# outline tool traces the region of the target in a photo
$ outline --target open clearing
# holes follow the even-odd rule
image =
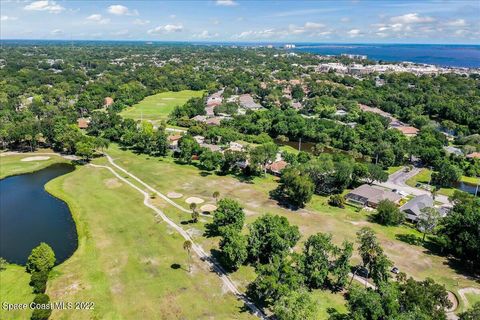
[[[182,90],[184,91],[174,92],[170,91],[157,94],[147,97],[138,103],[132,106],[127,108],[119,114],[125,118],[129,118],[137,120],[140,119],[155,121],[166,120],[169,114],[173,111],[176,106],[180,106],[186,103],[190,98],[197,97],[202,97],[204,92],[202,91]]]
[[[456,294],[459,288],[470,287],[480,288],[480,284],[476,281],[449,267],[449,261],[444,257],[433,254],[423,247],[409,244],[399,239],[414,237],[421,238],[421,233],[407,226],[391,227],[382,226],[368,221],[368,212],[362,211],[358,212],[353,206],[345,209],[334,208],[327,205],[327,199],[316,195],[306,208],[294,211],[279,207],[277,203],[269,198],[269,192],[278,186],[273,176],[257,177],[250,181],[245,182],[231,176],[218,176],[214,174],[206,174],[192,165],[177,165],[172,158],[154,158],[141,155],[136,155],[129,151],[122,151],[116,145],[112,145],[108,152],[115,160],[117,164],[130,171],[148,184],[161,192],[173,192],[183,193],[185,197],[194,196],[200,197],[211,203],[215,201],[212,197],[213,191],[220,191],[220,197],[230,197],[238,200],[245,207],[247,215],[247,222],[252,222],[260,215],[267,212],[286,216],[292,224],[298,225],[303,236],[302,241],[309,235],[319,232],[332,232],[334,242],[340,243],[344,240],[355,241],[357,231],[364,226],[369,226],[375,231],[388,256],[400,270],[419,280],[429,277],[444,285]],[[254,278],[254,273],[242,266],[232,277],[241,285],[245,285]],[[218,244],[216,239],[198,239],[204,248],[216,248]],[[184,201],[180,199],[176,201],[183,206]],[[188,215],[177,217],[186,220]],[[354,262],[360,259],[356,256]],[[164,209],[169,212],[168,208]]]

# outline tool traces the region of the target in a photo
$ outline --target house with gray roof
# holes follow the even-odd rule
[[[385,200],[389,200],[397,204],[402,198],[402,196],[390,190],[378,187],[365,184],[356,188],[350,192],[345,196],[346,200],[356,204],[359,204],[363,206],[368,206],[373,208],[377,207],[380,201]]]
[[[426,195],[421,195],[414,198],[409,201],[400,208],[401,211],[405,213],[406,219],[411,221],[414,222],[418,221],[418,217],[420,216],[421,212],[421,210],[427,207],[434,207],[434,202],[433,198],[428,195],[424,194]]]

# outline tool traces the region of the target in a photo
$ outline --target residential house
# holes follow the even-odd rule
[[[104,107],[108,107],[112,105],[114,102],[113,98],[109,97],[105,97],[104,100],[103,105]]]
[[[239,98],[240,106],[245,109],[256,110],[257,110],[263,107],[262,106],[254,101],[253,97],[249,94],[241,94]]]
[[[456,147],[452,146],[444,146],[443,149],[449,154],[453,154],[459,156],[463,156],[464,154],[462,150]]]
[[[405,136],[409,137],[413,137],[417,135],[419,131],[417,128],[410,126],[400,126],[396,127],[393,127],[403,133]]]
[[[178,141],[182,138],[182,135],[171,135],[167,137],[167,139],[169,144],[169,148],[173,150],[174,151],[179,151],[178,145]]]
[[[277,161],[270,163],[272,164],[267,164],[266,168],[268,172],[278,176],[282,173],[280,172],[287,167],[288,163],[282,160]]]
[[[379,202],[387,199],[397,204],[403,197],[398,194],[390,190],[378,187],[365,184],[358,187],[350,192],[345,196],[346,200],[355,203],[360,204],[363,206],[367,206],[375,208],[377,207]]]
[[[470,159],[480,159],[480,152],[475,152],[468,154],[466,157]]]
[[[414,222],[418,221],[419,217],[421,213],[421,210],[427,207],[434,207],[434,202],[433,198],[428,195],[421,195],[412,199],[405,204],[399,209],[404,212],[407,220]]]
[[[83,129],[87,129],[89,125],[90,121],[90,119],[86,118],[78,118],[77,120],[77,124],[78,128]]]
[[[191,119],[191,120],[199,122],[201,122],[205,123],[207,120],[207,116],[202,115],[198,115],[192,118]]]

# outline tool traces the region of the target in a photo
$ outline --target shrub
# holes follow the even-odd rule
[[[345,199],[342,195],[338,194],[330,196],[330,197],[328,201],[329,205],[341,208],[344,208],[345,206]]]
[[[50,316],[52,312],[51,308],[46,309],[48,308],[43,309],[40,305],[45,305],[50,303],[50,299],[48,295],[42,293],[36,295],[32,303],[36,305],[31,317],[31,320],[47,320]]]
[[[33,249],[28,259],[26,264],[26,268],[27,272],[42,271],[49,271],[54,265],[56,259],[53,251],[51,247],[47,244],[42,242],[40,245]]]
[[[44,293],[46,289],[46,285],[48,278],[48,272],[46,271],[33,271],[31,275],[30,286],[32,286],[34,290],[34,293]]]

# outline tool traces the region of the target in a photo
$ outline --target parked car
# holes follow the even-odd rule
[[[393,267],[391,270],[391,272],[395,274],[399,274],[400,271],[399,270],[397,267]]]
[[[369,278],[369,273],[368,269],[360,265],[354,267],[353,268],[352,272],[356,275],[365,278]]]

